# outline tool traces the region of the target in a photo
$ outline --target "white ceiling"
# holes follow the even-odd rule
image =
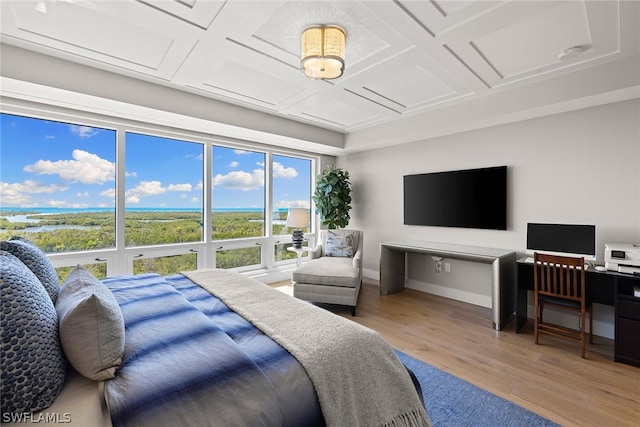
[[[154,0],[124,1],[87,0],[1,1],[1,42],[10,45],[294,120],[346,134],[346,148],[359,149],[383,130],[395,130],[397,126],[419,128],[419,123],[450,123],[435,133],[447,133],[445,127],[466,128],[461,118],[445,119],[466,113],[463,105],[499,109],[500,102],[510,103],[515,113],[578,100],[632,88],[634,94],[621,94],[622,99],[638,96],[638,82],[594,90],[596,73],[588,71],[609,64],[634,65],[640,49],[640,6],[638,1],[594,0],[479,1],[421,0],[336,1]],[[299,47],[301,30],[313,24],[336,24],[347,30],[346,67],[343,77],[332,81],[310,81],[300,72]],[[518,99],[541,90],[553,90],[549,100],[542,99],[517,109]],[[583,53],[563,60],[558,58],[559,53],[577,45]],[[489,115],[475,112],[471,121],[490,123]],[[394,137],[388,136],[372,146],[393,143]],[[506,111],[497,111],[494,116],[506,116]]]

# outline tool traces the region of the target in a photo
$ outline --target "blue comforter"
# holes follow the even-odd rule
[[[284,426],[315,426],[324,424],[314,388],[303,367],[284,349],[208,292],[181,275],[164,277],[154,274],[133,275],[103,279],[120,304],[125,322],[126,335],[124,361],[115,378],[105,383],[105,393],[114,426]]]

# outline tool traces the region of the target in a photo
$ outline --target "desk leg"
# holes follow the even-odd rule
[[[517,290],[516,318],[516,325],[515,332],[518,333],[521,329],[527,322],[527,316],[528,294],[528,290],[525,288],[521,288],[518,283]]]
[[[301,263],[302,251],[296,251],[297,258],[296,265],[297,263],[297,267],[301,267]]]
[[[397,293],[404,290],[405,280],[405,253],[401,251],[397,251],[389,249],[382,245],[380,251],[380,295],[387,295]]]

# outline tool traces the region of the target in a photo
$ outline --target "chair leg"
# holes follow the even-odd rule
[[[354,318],[356,315],[356,308],[355,306],[351,306],[351,314]]]
[[[581,349],[581,356],[584,360],[585,356],[585,326],[585,320],[586,312],[583,312],[580,317],[581,317],[580,321]]]
[[[534,344],[538,344],[539,333],[538,328],[539,328],[539,324],[542,320],[542,311],[543,305],[539,305],[535,307],[534,332]]]

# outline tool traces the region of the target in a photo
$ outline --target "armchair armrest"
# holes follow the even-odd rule
[[[309,254],[309,258],[312,259],[320,258],[322,255],[322,245],[318,244],[315,248],[311,249],[309,249],[308,254]]]
[[[353,257],[353,267],[355,267],[360,268],[360,267],[362,263],[362,251],[360,250],[356,252]]]

